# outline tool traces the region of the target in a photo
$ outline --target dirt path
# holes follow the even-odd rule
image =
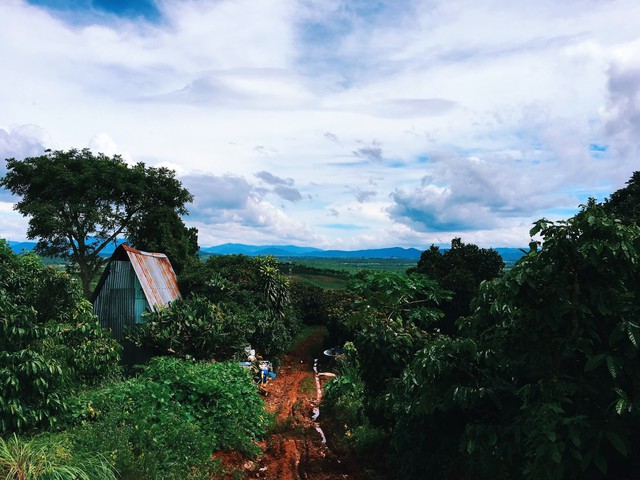
[[[277,421],[275,430],[264,442],[264,456],[254,462],[245,462],[243,479],[290,480],[323,480],[346,479],[358,480],[362,477],[341,461],[331,450],[331,444],[324,443],[322,434],[316,430],[316,425],[312,419],[313,409],[318,407],[315,376],[313,369],[314,356],[318,356],[318,347],[322,342],[325,332],[321,327],[313,330],[312,334],[299,343],[292,352],[285,356],[277,372],[277,378],[265,386],[267,409],[276,415]],[[318,422],[322,427],[322,414]]]

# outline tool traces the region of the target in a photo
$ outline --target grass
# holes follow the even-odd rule
[[[304,377],[300,382],[298,386],[298,393],[305,395],[315,395],[315,390],[316,390],[314,377]]]
[[[18,438],[15,434],[6,440],[0,438],[0,477],[7,480],[40,479],[76,480],[116,480],[116,475],[112,468],[102,456],[96,453],[92,455],[82,455],[72,452],[66,442],[64,437],[60,435],[42,436],[27,440]]]
[[[299,265],[321,270],[333,270],[354,273],[364,269],[398,272],[405,272],[408,268],[417,266],[417,260],[413,260],[392,258],[383,259],[373,258],[312,258],[283,258],[278,259],[282,262],[290,262],[295,265]]]
[[[339,278],[329,275],[307,274],[293,274],[290,278],[295,282],[305,285],[318,287],[324,289],[338,290],[346,288],[347,280],[344,278]]]

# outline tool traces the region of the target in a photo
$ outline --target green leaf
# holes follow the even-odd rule
[[[627,446],[624,440],[613,431],[607,431],[606,436],[611,444],[618,452],[624,456],[627,456],[628,451]]]
[[[598,354],[588,359],[588,360],[585,365],[584,370],[586,372],[592,371],[596,368],[601,364],[602,364],[606,357],[606,355],[604,354]]]
[[[631,322],[628,323],[627,332],[628,336],[633,345],[637,348],[639,348],[640,340],[640,328],[636,325]]]
[[[608,356],[606,357],[607,365],[608,369],[611,376],[614,380],[617,377],[618,373],[618,364],[619,362],[614,357]]]
[[[618,415],[621,415],[628,407],[628,403],[625,399],[621,398],[619,399],[618,399],[615,406],[615,410]]]
[[[607,472],[607,468],[608,468],[606,459],[600,454],[598,454],[594,456],[594,463],[599,470],[604,474],[608,473]]]

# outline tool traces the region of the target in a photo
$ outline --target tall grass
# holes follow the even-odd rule
[[[0,477],[4,480],[116,480],[116,475],[112,468],[106,460],[98,454],[90,456],[75,454],[70,450],[64,437],[51,435],[38,437],[27,440],[19,438],[14,434],[6,440],[0,437]]]

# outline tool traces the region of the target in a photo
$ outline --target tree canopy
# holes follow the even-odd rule
[[[640,171],[636,171],[626,183],[626,187],[621,188],[612,194],[603,204],[603,206],[607,212],[614,214],[617,218],[626,223],[634,222],[640,225]]]
[[[149,211],[143,216],[136,217],[128,229],[127,239],[137,249],[150,252],[160,252],[166,254],[169,259],[176,274],[180,274],[191,261],[197,259],[198,243],[198,230],[194,227],[188,228],[178,213],[169,206],[160,205]]]
[[[160,209],[175,222],[175,216],[187,214],[185,204],[192,201],[192,196],[175,177],[175,172],[169,169],[148,167],[141,163],[130,166],[118,155],[110,157],[100,153],[95,155],[88,149],[78,150],[72,149],[67,151],[47,151],[44,155],[17,160],[13,158],[7,159],[7,173],[0,184],[21,198],[14,208],[29,218],[28,239],[39,239],[35,250],[42,255],[64,257],[78,270],[85,296],[90,296],[92,279],[99,273],[104,261],[100,253],[120,236],[134,233],[139,244],[144,245],[143,236],[151,230],[142,228]]]
[[[464,244],[460,238],[454,238],[451,243],[451,248],[443,252],[437,246],[433,245],[422,253],[416,267],[409,270],[409,272],[416,272],[424,274],[437,281],[444,288],[453,292],[453,298],[449,301],[443,303],[441,307],[444,313],[444,318],[440,325],[441,329],[446,333],[455,333],[454,323],[459,317],[470,314],[470,302],[477,292],[481,282],[498,277],[504,269],[504,263],[498,252],[492,249],[484,249],[472,244]]]

